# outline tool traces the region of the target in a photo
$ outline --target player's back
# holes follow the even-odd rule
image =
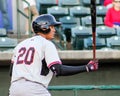
[[[43,65],[42,64],[43,59],[44,61],[45,56],[45,52],[46,46],[51,45],[52,43],[44,38],[40,36],[36,36],[32,37],[23,41],[19,44],[18,45],[15,49],[14,55],[13,58],[14,65],[13,68],[13,72],[12,81],[13,81],[17,80],[21,78],[25,78],[32,81],[40,82],[40,83],[44,81],[41,79],[47,80],[48,83],[49,81],[52,77],[52,72],[48,71],[48,74],[47,72],[46,77],[40,76],[44,74],[41,74]],[[44,78],[48,77],[47,76],[47,74],[50,78],[48,80]]]
[[[29,64],[33,63],[38,63],[34,61],[36,60],[35,59],[38,57],[40,57],[42,60],[42,55],[44,54],[42,54],[44,50],[44,46],[45,47],[47,42],[45,41],[49,41],[44,38],[40,36],[35,36],[30,38],[29,38],[23,41],[19,44],[18,45],[15,49],[17,51],[15,53],[17,56],[18,57],[26,59],[26,62],[23,63],[31,65]],[[21,65],[21,62],[16,63],[19,64],[20,63]],[[19,55],[21,56],[18,56]]]

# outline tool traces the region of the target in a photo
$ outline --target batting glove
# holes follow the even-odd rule
[[[87,72],[94,71],[98,69],[98,60],[90,60],[88,64],[86,66]]]

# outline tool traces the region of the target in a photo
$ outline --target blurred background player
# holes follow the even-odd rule
[[[119,28],[120,26],[120,0],[113,0],[112,5],[113,3],[113,7],[108,9],[107,13],[106,14],[104,22],[106,26],[115,28]]]
[[[32,22],[39,14],[37,8],[36,9],[36,4],[35,0],[25,0],[30,4],[30,8],[31,14],[33,15]],[[24,11],[27,16],[29,16],[29,8],[28,4],[23,1],[23,5]],[[27,18],[25,28],[26,33],[24,34],[28,35],[29,33],[29,23]]]
[[[61,22],[57,22],[54,16],[48,14],[44,14],[42,15],[41,15],[33,21],[32,25],[34,32],[36,35],[23,41],[15,47],[14,54],[12,60],[13,65],[12,63],[11,69],[12,73],[11,74],[12,77],[11,78],[10,95],[8,96],[51,96],[51,95],[47,89],[48,86],[53,76],[53,75],[60,76],[67,76],[72,75],[83,72],[87,72],[94,71],[98,69],[98,62],[96,61],[91,60],[88,64],[79,66],[71,66],[63,65],[59,57],[57,50],[55,46],[51,41],[52,38],[53,40],[56,31],[55,28],[56,26],[61,25]]]

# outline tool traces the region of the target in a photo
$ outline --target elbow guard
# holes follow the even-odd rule
[[[61,72],[61,64],[55,64],[50,67],[50,68],[52,71],[56,76],[60,76]]]

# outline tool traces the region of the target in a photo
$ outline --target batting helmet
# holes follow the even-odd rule
[[[51,25],[56,26],[61,24],[61,22],[57,22],[54,16],[49,14],[45,14],[41,15],[34,20],[32,24],[32,27],[35,33],[41,32],[45,34],[49,33],[50,31],[50,27]]]

